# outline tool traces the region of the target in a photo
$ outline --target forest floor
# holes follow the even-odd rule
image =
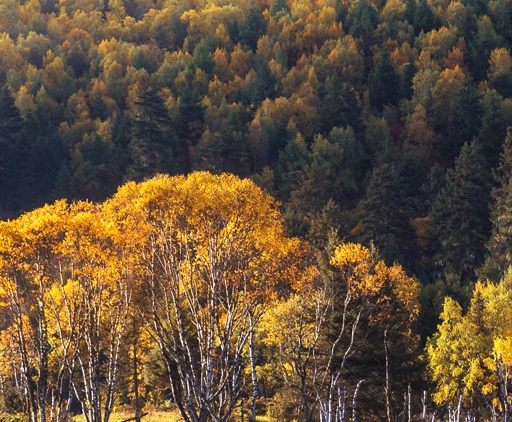
[[[142,422],[182,422],[183,420],[177,410],[154,409],[150,409],[142,419]],[[109,422],[124,422],[129,420],[133,422],[134,411],[122,409],[123,410],[118,410],[111,415]],[[233,422],[244,421],[248,421],[248,414],[246,413],[243,419],[239,412],[236,412],[231,419]],[[262,416],[257,416],[257,422],[271,422],[272,419],[264,415]],[[83,417],[80,415],[73,418],[73,422],[83,422]]]
[[[166,409],[157,408],[148,410],[142,419],[142,422],[182,422],[183,420],[177,410],[172,410]],[[110,417],[109,422],[134,422],[134,414],[132,409],[117,409]],[[21,414],[9,414],[0,412],[0,422],[26,422],[27,420],[26,416]],[[248,421],[248,413],[246,412],[242,418],[242,416],[239,411],[235,411],[230,420],[233,422]],[[271,422],[276,420],[264,415],[257,416],[257,422]],[[84,422],[85,418],[81,414],[71,418],[71,422]]]

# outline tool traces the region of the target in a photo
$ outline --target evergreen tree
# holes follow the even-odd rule
[[[507,119],[502,106],[503,97],[494,90],[488,90],[483,94],[481,102],[483,111],[481,125],[478,135],[476,139],[485,158],[489,167],[493,169],[497,167],[499,163],[500,153],[502,151],[503,141],[507,134]]]
[[[471,71],[474,79],[478,82],[485,79],[490,54],[493,49],[501,47],[504,45],[504,38],[500,35],[496,33],[491,20],[487,15],[483,15],[478,19],[477,26],[477,32],[468,43],[469,59],[471,63]]]
[[[269,12],[271,16],[275,16],[279,13],[281,12],[285,13],[289,12],[289,8],[287,4],[286,0],[272,0],[272,1],[270,5]]]
[[[492,191],[493,202],[491,208],[491,217],[492,229],[491,236],[487,244],[487,249],[488,255],[485,263],[480,273],[484,277],[489,278],[496,282],[502,279],[502,278],[512,263],[512,128],[508,128],[506,137],[500,157],[500,164],[494,173],[494,178],[497,184]]]
[[[361,110],[359,106],[355,89],[347,83],[343,81],[338,73],[330,74],[321,88],[322,100],[320,106],[320,119],[322,132],[326,135],[335,127],[344,128],[348,126],[352,127],[357,134],[363,133],[363,123],[361,119]]]
[[[12,142],[18,136],[21,131],[23,122],[18,109],[15,104],[11,90],[8,85],[4,85],[0,91],[0,143],[5,143]]]
[[[168,173],[172,172],[172,139],[170,131],[171,122],[162,100],[154,88],[142,92],[135,104],[137,108],[133,120],[133,126],[131,140],[129,146],[131,154],[132,162],[128,172],[128,178],[140,181],[146,177],[150,177],[158,173]]]
[[[176,153],[179,154],[180,159],[181,169],[186,171],[190,169],[189,146],[194,146],[198,143],[203,131],[204,115],[204,110],[199,93],[192,86],[193,70],[190,68],[186,70],[187,84],[183,88],[179,98],[178,111],[177,115],[173,120],[176,135],[177,149]]]
[[[74,199],[75,195],[72,180],[72,176],[66,163],[63,163],[60,168],[56,178],[55,183],[54,189],[52,195],[53,199],[61,199],[65,198],[69,200]]]
[[[432,219],[433,227],[437,240],[437,260],[445,274],[451,273],[460,275],[463,284],[474,279],[474,271],[482,263],[485,250],[485,245],[490,233],[489,212],[488,207],[491,189],[488,171],[486,169],[486,163],[475,141],[470,144],[465,143],[455,163],[455,168],[447,170],[446,179],[446,185],[440,192],[434,204],[430,215]]]
[[[115,167],[112,163],[114,156],[114,145],[110,142],[106,142],[94,133],[85,137],[83,141],[76,145],[72,154],[71,169],[72,167],[72,184],[75,196],[79,198],[84,198],[95,201],[103,200],[114,193],[117,187],[122,181],[115,171]],[[65,180],[60,179],[60,184]],[[63,176],[66,176],[65,171]]]
[[[385,105],[398,105],[400,90],[400,76],[395,70],[390,60],[388,51],[383,49],[374,67],[370,73],[368,85],[370,103],[375,110],[381,113]]]
[[[299,133],[295,138],[289,141],[283,151],[279,152],[279,159],[277,163],[276,175],[280,188],[279,199],[286,201],[289,199],[291,192],[299,186],[300,182],[300,176],[304,168],[310,165],[312,159],[306,143],[303,138]]]
[[[196,67],[202,69],[206,74],[211,75],[213,74],[214,63],[213,58],[213,52],[215,51],[216,45],[215,41],[213,37],[207,37],[200,42],[194,49],[193,54],[194,59],[194,63]]]
[[[365,46],[369,46],[375,30],[377,28],[379,17],[377,10],[373,7],[371,3],[366,0],[360,0],[354,4],[352,9],[349,13],[347,21],[349,28],[349,34],[355,38],[360,38]]]
[[[416,36],[422,31],[426,34],[440,25],[439,20],[432,10],[427,0],[420,0],[416,2],[416,0],[412,0],[411,3],[415,4],[410,10],[413,14],[411,22],[413,25]]]
[[[262,14],[260,10],[254,6],[251,6],[246,13],[246,19],[240,25],[240,42],[248,46],[252,51],[256,51],[258,41],[261,36],[265,34],[266,30],[267,23]]]
[[[240,132],[234,131],[224,130],[217,132],[211,132],[207,129],[203,134],[197,146],[192,149],[192,168],[194,171],[205,170],[215,174],[226,172],[232,173],[243,177],[248,174],[248,159],[247,146],[244,138]]]
[[[18,147],[16,140],[21,132],[23,122],[18,109],[15,104],[10,88],[5,84],[0,91],[0,212],[12,211],[12,198],[18,190],[19,184],[18,175],[16,171],[20,162],[17,157]]]
[[[396,168],[392,165],[386,163],[374,169],[365,197],[361,204],[361,211],[359,240],[368,245],[372,242],[376,246],[386,263],[391,264],[396,261],[401,263],[405,267],[409,269],[414,266],[414,233],[410,223],[411,209],[403,190]]]
[[[439,193],[445,184],[445,171],[436,163],[430,170],[426,181],[419,187],[419,191],[415,205],[416,208],[421,216],[428,216]]]

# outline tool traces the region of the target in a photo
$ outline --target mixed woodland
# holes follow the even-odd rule
[[[322,421],[511,420],[512,318],[512,134],[512,1],[506,0],[43,0],[0,0],[0,411],[25,414],[31,422],[64,421],[81,412],[87,422],[107,422],[116,407],[130,406],[137,422],[149,406],[173,406],[187,422],[254,420],[262,413],[277,420]]]

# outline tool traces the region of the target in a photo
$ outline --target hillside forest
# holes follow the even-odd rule
[[[107,422],[116,407],[130,406],[138,422],[147,406],[173,406],[187,422],[254,420],[263,413],[274,420],[335,422],[429,420],[458,421],[511,421],[512,319],[512,159],[512,1],[506,0],[71,0],[0,0],[0,411],[24,414],[30,422],[64,421],[81,412],[86,422]]]

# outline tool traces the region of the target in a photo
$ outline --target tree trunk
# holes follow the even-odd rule
[[[356,411],[357,401],[357,397],[361,384],[365,382],[365,380],[364,379],[359,381],[354,392],[353,398],[352,409],[353,416],[352,417],[352,422],[356,422]]]
[[[384,338],[385,360],[386,360],[385,367],[386,372],[385,375],[385,388],[386,404],[386,408],[387,422],[392,422],[391,407],[391,393],[390,382],[391,384],[390,377],[390,366],[388,349],[387,336],[387,329],[384,332]]]
[[[426,422],[427,414],[427,391],[425,390],[423,391],[422,400],[422,409],[423,407],[422,414],[422,421],[425,422]]]
[[[496,362],[496,369],[498,381],[498,396],[502,409],[502,416],[503,422],[508,422],[508,413],[507,392],[507,388],[506,381],[503,374],[503,361],[501,355]]]
[[[133,326],[134,330],[133,335],[133,345],[132,343],[133,351],[133,375],[134,379],[133,383],[134,397],[135,417],[134,418],[135,422],[141,422],[141,409],[139,393],[139,389],[138,376],[139,376],[138,369],[137,346],[137,342],[136,335],[139,335],[136,332],[136,326],[135,319],[133,319]]]
[[[252,392],[251,407],[250,422],[256,422],[256,407],[258,395],[259,395],[257,379],[256,366],[254,351],[254,328],[252,318],[251,316],[251,325],[249,339],[249,355],[251,370]]]

